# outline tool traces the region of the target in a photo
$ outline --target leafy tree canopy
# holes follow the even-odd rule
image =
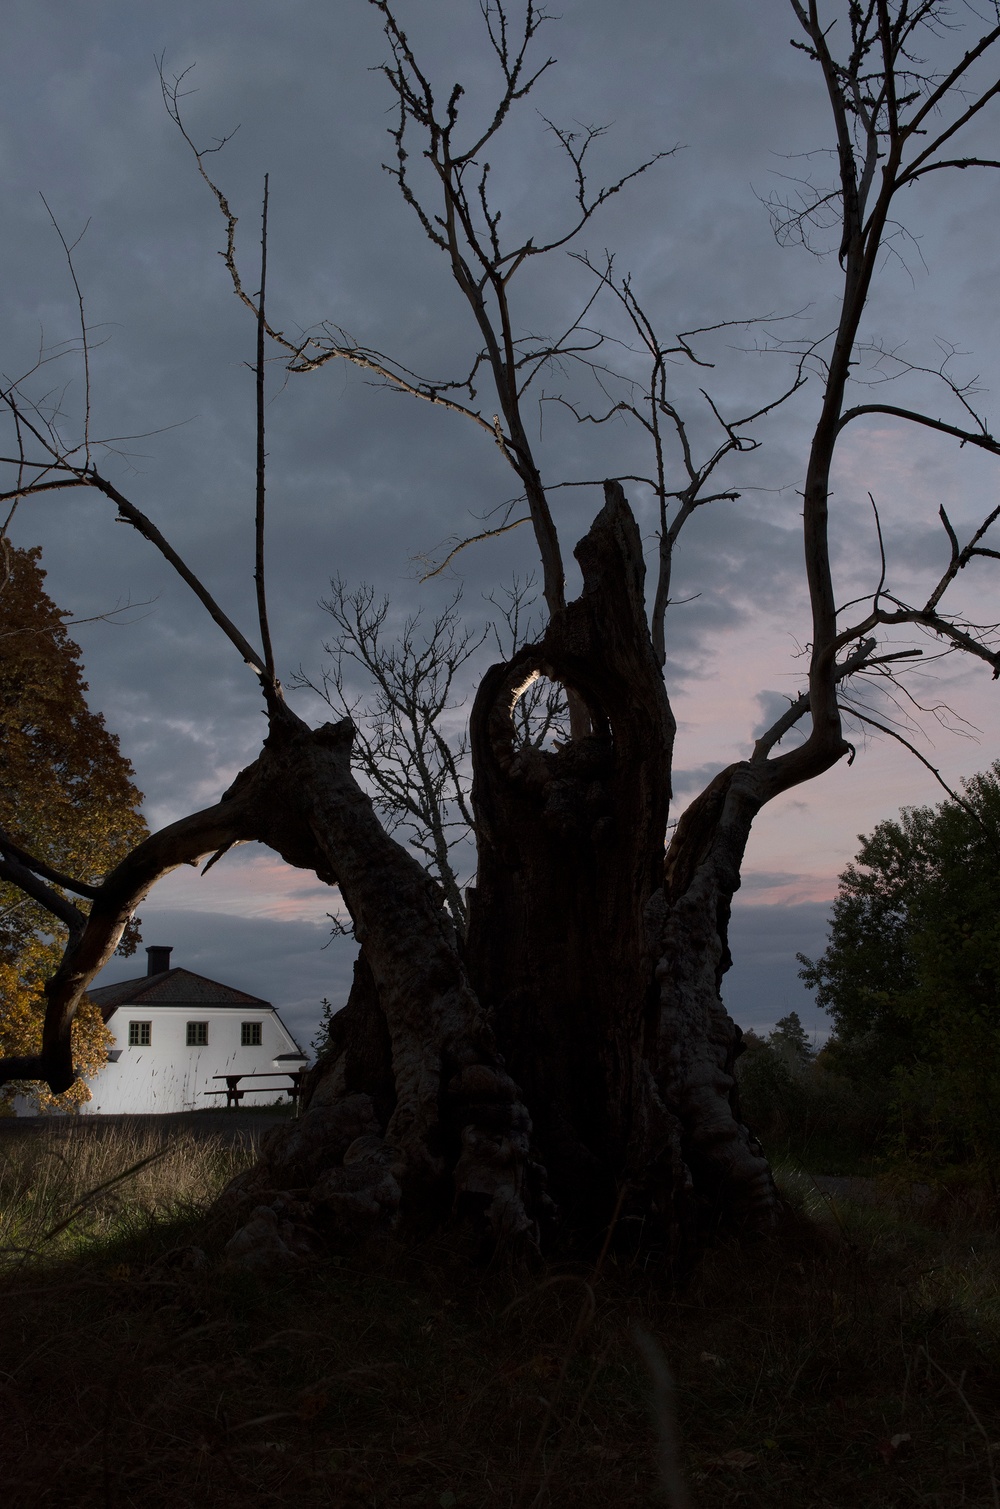
[[[134,784],[132,767],[100,716],[87,706],[79,649],[66,630],[63,613],[46,593],[39,549],[19,550],[5,544],[0,562],[0,747],[3,751],[4,780],[0,789],[0,826],[12,842],[42,859],[54,870],[94,884],[147,833],[138,809],[142,796]],[[39,1051],[45,1001],[42,986],[61,956],[65,934],[49,911],[0,875],[0,1053],[13,1056]],[[92,1077],[104,1062],[109,1036],[97,1009],[88,1005],[75,1024],[74,1059],[81,1072]],[[46,1104],[90,1098],[80,1080],[65,1096],[54,1098],[33,1082],[31,1089]],[[125,941],[124,952],[135,951],[135,930]],[[76,895],[74,903],[85,912],[89,902]]]
[[[894,1078],[897,1086],[918,1087],[922,1110],[934,1120],[961,1123],[961,1137],[979,1142],[994,1118],[1000,1027],[1000,761],[964,783],[964,795],[935,807],[904,809],[898,819],[880,822],[841,877],[827,950],[815,962],[800,956],[802,975],[834,1022],[834,1035],[824,1057],[854,1077]]]

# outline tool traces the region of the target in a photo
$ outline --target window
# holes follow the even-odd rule
[[[208,1044],[208,1022],[187,1022],[186,1033],[186,1046],[204,1046]]]
[[[130,1021],[128,1025],[128,1046],[151,1046],[151,1021]]]
[[[241,1046],[262,1046],[262,1024],[258,1022],[242,1022],[241,1027]]]

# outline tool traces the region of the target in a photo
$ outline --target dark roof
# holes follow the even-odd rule
[[[243,1005],[273,1009],[270,1002],[181,968],[174,968],[154,975],[148,975],[89,990],[87,995],[102,1011],[105,1021],[121,1006],[196,1006],[214,1005],[229,1006]]]

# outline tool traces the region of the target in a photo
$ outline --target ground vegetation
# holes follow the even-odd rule
[[[207,1112],[138,1125],[79,1127],[70,1160],[64,1131],[0,1133],[0,1345],[4,1359],[0,1421],[6,1503],[14,1509],[193,1503],[287,1505],[432,1509],[575,1509],[583,1503],[765,1509],[991,1508],[996,1503],[1000,1251],[990,1209],[969,1192],[917,1196],[863,1179],[829,1179],[774,1163],[783,1197],[797,1210],[795,1239],[764,1240],[750,1263],[744,1246],[727,1238],[715,1243],[687,1286],[669,1293],[645,1258],[609,1251],[587,1263],[557,1263],[518,1278],[498,1263],[471,1277],[463,1256],[445,1241],[345,1249],[294,1271],[252,1272],[228,1264],[210,1206],[234,1170],[256,1157],[260,1134],[241,1113]],[[669,1483],[663,1479],[663,1427],[671,1441]]]
[[[1000,764],[964,782],[962,792],[936,806],[906,809],[864,838],[854,862],[843,873],[833,911],[829,944],[817,961],[803,960],[802,976],[833,1021],[833,1034],[821,1057],[829,1069],[857,1084],[879,1087],[893,1109],[890,1122],[897,1149],[916,1159],[976,1164],[996,1183],[1000,1170],[996,1120],[1000,1029]]]

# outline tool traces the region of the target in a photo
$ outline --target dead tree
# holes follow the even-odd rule
[[[299,668],[290,685],[311,690],[324,700],[338,719],[347,718],[355,727],[353,763],[365,783],[387,830],[401,835],[441,887],[454,924],[464,936],[469,921],[463,892],[469,878],[467,851],[474,851],[475,825],[471,810],[471,771],[467,729],[456,732],[449,726],[465,701],[457,690],[463,670],[489,639],[506,658],[522,647],[532,622],[533,579],[517,580],[489,596],[498,618],[477,633],[461,623],[461,591],[424,627],[419,612],[407,617],[395,638],[389,625],[391,605],[366,583],[352,590],[338,577],[331,582],[331,595],[319,604],[334,622],[336,633],[323,647],[332,660],[315,679]],[[539,676],[524,690],[514,709],[519,741],[539,748],[566,735],[568,711],[562,689]],[[335,932],[346,930],[335,917]]]
[[[384,72],[396,103],[391,170],[422,231],[446,258],[475,330],[475,351],[464,379],[426,380],[327,326],[296,343],[268,322],[263,295],[248,294],[236,262],[234,214],[188,138],[225,218],[232,285],[257,319],[260,392],[266,345],[299,374],[342,360],[476,425],[511,465],[536,545],[548,618],[543,634],[485,673],[472,705],[470,733],[478,872],[463,938],[439,886],[385,828],[352,771],[351,719],[312,729],[287,706],[274,670],[263,589],[263,411],[260,407],[257,519],[260,649],[235,626],[149,518],[100,471],[93,443],[70,449],[20,382],[3,394],[13,424],[11,502],[57,487],[94,488],[178,570],[259,679],[270,725],[261,753],[214,805],[148,838],[97,886],[85,887],[6,845],[0,875],[50,904],[71,930],[64,960],[51,982],[44,1046],[38,1059],[0,1065],[3,1077],[41,1077],[59,1091],[73,1079],[68,1032],[76,1004],[150,887],[170,869],[253,839],[340,889],[362,948],[350,1001],[332,1022],[329,1051],[313,1073],[308,1110],[297,1127],[273,1141],[240,1197],[249,1211],[264,1187],[299,1191],[299,1215],[331,1229],[468,1219],[492,1236],[536,1241],[550,1219],[587,1236],[620,1222],[669,1253],[690,1242],[707,1219],[766,1226],[778,1205],[765,1157],[734,1111],[732,1071],[741,1036],[721,1002],[730,909],[752,823],[768,803],[850,755],[841,709],[846,685],[899,665],[901,629],[974,657],[1000,675],[997,626],[967,623],[944,607],[949,588],[974,559],[1000,555],[985,539],[998,509],[963,543],[942,510],[946,548],[939,578],[923,601],[909,604],[891,590],[885,562],[870,601],[838,608],[828,538],[831,463],[859,417],[876,413],[997,455],[1000,447],[957,386],[955,422],[913,408],[852,400],[850,385],[874,275],[901,192],[931,173],[1000,165],[963,153],[963,134],[1000,93],[994,77],[1000,19],[958,53],[940,0],[790,0],[797,41],[821,78],[833,117],[836,177],[772,208],[782,237],[836,232],[840,309],[834,334],[793,349],[789,382],[739,416],[708,400],[719,438],[699,457],[690,422],[670,393],[668,357],[699,361],[696,332],[662,343],[628,282],[595,265],[593,296],[572,329],[555,341],[520,335],[513,301],[521,268],[566,245],[625,180],[591,194],[584,159],[593,134],[556,131],[576,188],[576,217],[550,243],[505,242],[489,190],[488,145],[550,63],[529,64],[542,16],[535,4],[483,6],[484,27],[502,82],[488,125],[464,138],[460,86],[439,102],[388,0],[375,0],[391,50]],[[815,392],[815,426],[802,470],[802,543],[812,619],[806,686],[742,759],[720,769],[667,835],[675,720],[664,676],[672,552],[689,517],[733,489],[715,483],[719,467],[754,445],[753,422],[807,380]],[[623,310],[648,361],[648,386],[631,376],[611,407],[643,425],[653,446],[650,480],[660,504],[659,549],[649,611],[641,539],[620,477],[603,483],[603,505],[576,549],[584,590],[568,602],[554,496],[536,460],[525,416],[526,393],[539,372],[576,361],[609,380],[590,307],[605,297]],[[541,749],[518,730],[517,700],[538,675],[566,690],[570,737]],[[167,104],[183,132],[178,87],[164,84]],[[600,423],[608,414],[573,402],[579,419]],[[86,898],[86,916],[65,893]],[[802,741],[780,747],[794,727]]]

